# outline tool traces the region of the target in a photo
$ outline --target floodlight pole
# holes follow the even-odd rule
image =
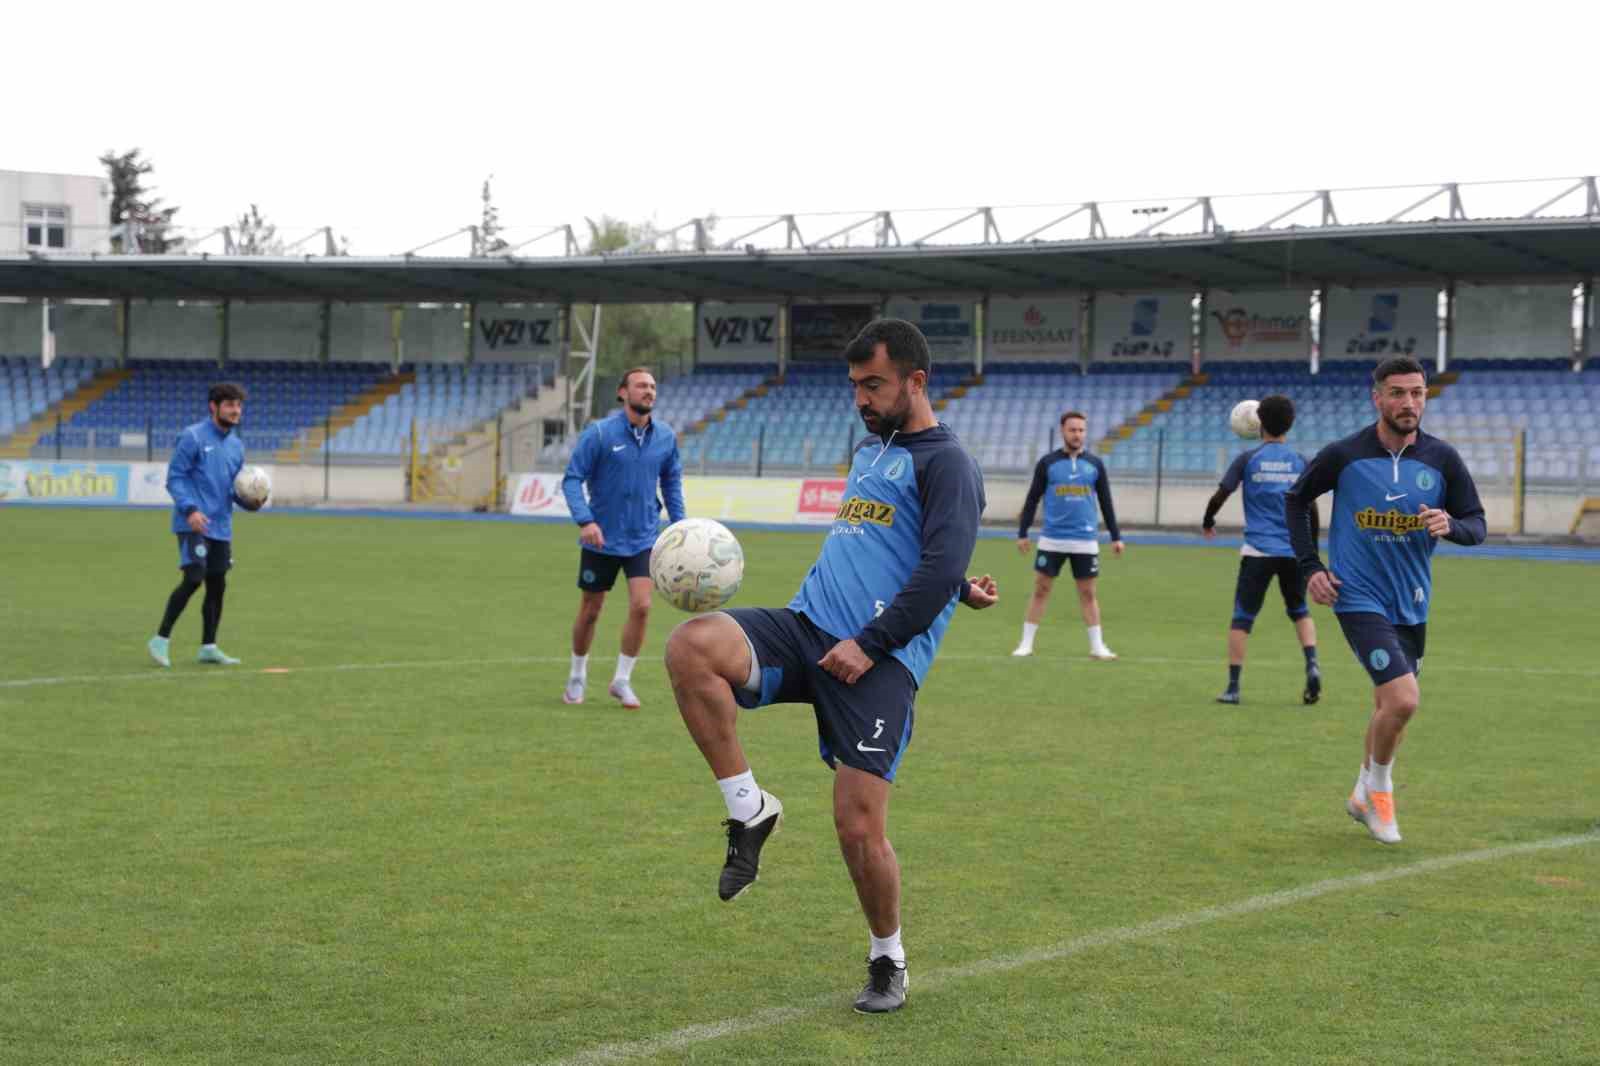
[[[563,305],[563,334],[562,343],[564,362],[569,383],[569,400],[567,422],[567,431],[569,438],[580,431],[592,412],[592,405],[602,313],[602,305],[595,302],[592,306],[591,325],[586,328],[582,320],[574,317],[571,304]],[[584,345],[583,350],[573,351],[571,330],[575,325]],[[572,359],[580,360],[576,375],[572,375]]]

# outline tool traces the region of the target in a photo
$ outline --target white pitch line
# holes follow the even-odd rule
[[[1523,854],[1556,850],[1600,842],[1600,831],[1453,854],[1390,869],[1325,880],[1138,924],[1094,932],[1028,952],[996,957],[916,975],[915,988],[920,992],[958,981],[1001,974],[1026,966],[1054,962],[1098,949],[1166,935],[1209,923],[1274,910],[1335,893]],[[838,994],[813,998],[795,1006],[763,1009],[742,1017],[691,1026],[639,1040],[601,1045],[549,1063],[548,1066],[580,1066],[627,1061],[685,1049],[705,1042],[792,1022],[820,1012],[845,1010],[845,1002]]]
[[[1600,677],[1600,670],[1460,664],[1425,657],[1424,665],[1432,668],[1429,673],[1430,677],[1439,671],[1450,671],[1584,677]],[[1195,658],[1124,656],[1117,661],[1118,665],[1092,665],[1095,670],[1114,670],[1124,663],[1135,666],[1154,665],[1217,666],[1226,661],[1223,657]],[[945,661],[1008,661],[1014,657],[1009,655],[952,653],[935,655],[934,663]],[[1085,652],[1081,657],[1066,653],[1055,657],[1059,663],[1090,665]],[[1257,666],[1288,666],[1292,660],[1286,659],[1254,658],[1250,661]],[[1047,659],[1052,657],[1036,652],[1031,658]],[[1292,664],[1299,666],[1301,661],[1295,660]]]

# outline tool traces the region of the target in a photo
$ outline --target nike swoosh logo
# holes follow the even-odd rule
[[[864,753],[875,752],[886,752],[885,748],[865,746],[863,741],[858,741],[857,747],[859,751]]]
[[[1386,494],[1385,498],[1386,502],[1391,502],[1403,498],[1409,494],[1405,493],[1400,493],[1402,494],[1394,495]]]
[[[613,446],[612,451],[615,452],[623,450],[627,446],[624,444],[621,444]]]

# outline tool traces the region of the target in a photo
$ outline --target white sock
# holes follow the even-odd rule
[[[901,942],[901,929],[896,929],[890,936],[883,938],[875,936],[870,936],[869,959],[875,959],[886,955],[896,962],[903,964],[906,960],[906,955]]]
[[[1089,641],[1091,650],[1098,650],[1104,647],[1102,632],[1102,627],[1099,625],[1087,626]]]
[[[632,670],[637,661],[637,657],[631,657],[619,653],[614,681],[625,682],[630,681]]]
[[[1386,764],[1379,763],[1374,757],[1370,763],[1367,779],[1368,790],[1372,792],[1393,792],[1391,773],[1393,762]]]
[[[576,680],[586,680],[587,674],[588,655],[572,654],[569,678]]]
[[[1358,774],[1356,783],[1353,789],[1353,793],[1358,800],[1365,801],[1367,796],[1367,767],[1363,764],[1358,770]]]
[[[742,822],[746,822],[760,811],[763,803],[762,793],[756,782],[752,771],[747,769],[744,773],[729,778],[719,779],[717,783],[723,794],[729,817]]]
[[[1021,648],[1032,649],[1038,628],[1037,624],[1030,623],[1025,621],[1023,624],[1023,629],[1021,643]]]

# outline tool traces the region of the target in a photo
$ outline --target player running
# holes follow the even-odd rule
[[[644,640],[653,588],[649,573],[650,550],[657,536],[662,499],[672,523],[685,518],[681,463],[674,430],[652,417],[658,387],[649,370],[638,366],[623,373],[616,392],[621,409],[583,429],[561,484],[569,511],[580,528],[579,607],[572,631],[572,659],[562,701],[573,705],[584,701],[589,653],[602,607],[619,571],[625,572],[629,604],[616,669],[607,692],[626,708],[635,709],[642,705],[631,687],[631,675]]]
[[[1240,703],[1240,679],[1248,639],[1271,582],[1276,577],[1288,616],[1293,623],[1305,658],[1305,684],[1302,695],[1304,704],[1316,704],[1321,692],[1315,625],[1305,601],[1304,584],[1289,537],[1284,511],[1283,496],[1307,465],[1305,458],[1286,444],[1286,435],[1293,424],[1296,410],[1287,396],[1273,395],[1261,399],[1258,410],[1263,444],[1239,454],[1230,465],[1206,507],[1201,528],[1207,539],[1215,538],[1215,516],[1232,493],[1242,485],[1245,526],[1232,620],[1228,636],[1229,679],[1226,691],[1216,698],[1218,703]],[[1315,505],[1310,508],[1313,543],[1317,536],[1318,517]]]
[[[196,661],[204,664],[235,665],[241,661],[224,653],[215,643],[222,615],[227,575],[232,566],[231,545],[231,519],[234,505],[256,512],[266,501],[250,502],[235,495],[233,483],[244,464],[244,448],[237,432],[246,398],[244,387],[231,383],[218,383],[210,387],[208,398],[209,418],[189,426],[180,434],[168,467],[166,488],[173,501],[171,531],[177,535],[181,581],[170,595],[157,634],[147,642],[148,653],[161,667],[170,667],[170,637],[175,625],[195,591],[204,583],[206,591],[202,606],[202,641]]]
[[[1284,498],[1291,540],[1313,601],[1332,606],[1348,642],[1375,685],[1375,705],[1366,732],[1362,768],[1346,806],[1351,817],[1364,823],[1375,840],[1390,844],[1400,842],[1393,795],[1392,766],[1401,737],[1419,702],[1418,676],[1423,655],[1431,588],[1431,557],[1440,537],[1464,545],[1480,544],[1486,537],[1485,516],[1473,480],[1458,453],[1446,442],[1419,431],[1428,389],[1423,367],[1410,357],[1397,357],[1381,363],[1373,372],[1373,401],[1380,417],[1374,425],[1322,449]],[[1311,516],[1313,500],[1329,491],[1335,492],[1329,526],[1331,568],[1324,567],[1318,553]]]
[[[949,428],[936,422],[927,391],[931,362],[927,341],[914,325],[883,318],[866,325],[845,351],[858,410],[871,433],[854,454],[843,501],[818,557],[788,607],[732,609],[680,624],[667,641],[666,663],[683,720],[717,779],[727,807],[727,849],[717,893],[731,901],[756,881],[762,845],[781,823],[782,803],[758,786],[736,733],[737,711],[775,703],[810,703],[814,709],[822,758],[834,770],[833,811],[839,844],[869,927],[868,981],[853,1005],[861,1013],[893,1012],[905,1003],[907,970],[901,936],[899,864],[885,833],[891,783],[911,738],[914,701],[959,599],[975,609],[991,606],[998,597],[992,578],[967,579],[985,497],[980,470]]]
[[[1125,551],[1112,502],[1107,472],[1100,458],[1086,450],[1087,417],[1078,411],[1066,411],[1058,422],[1064,446],[1040,458],[1020,516],[1017,549],[1025,555],[1031,547],[1028,532],[1040,500],[1044,499],[1044,522],[1034,562],[1035,586],[1025,617],[1021,642],[1011,655],[1032,656],[1035,636],[1044,614],[1054,583],[1064,564],[1069,564],[1077,589],[1080,612],[1088,632],[1090,658],[1112,661],[1118,657],[1104,643],[1096,588],[1099,569],[1098,525],[1103,515],[1115,554]]]

